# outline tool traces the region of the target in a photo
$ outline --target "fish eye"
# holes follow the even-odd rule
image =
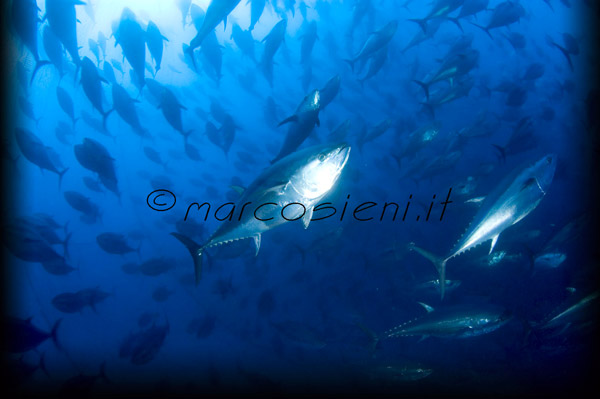
[[[547,160],[547,164],[551,164],[552,160],[552,157],[548,157]]]
[[[326,158],[325,154],[322,154],[322,153],[317,156],[317,160],[320,162],[324,162]]]

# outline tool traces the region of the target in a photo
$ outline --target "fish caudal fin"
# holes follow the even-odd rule
[[[201,278],[202,266],[202,262],[203,248],[198,244],[188,237],[178,233],[172,232],[170,234],[179,240],[188,250],[193,258],[194,263],[195,281],[197,286]]]
[[[58,180],[58,185],[59,191],[61,188],[62,180],[64,175],[69,169],[68,167],[66,168],[60,172],[58,172],[59,179]]]
[[[419,24],[424,33],[427,33],[427,20],[425,19],[409,19],[407,20]]]
[[[458,18],[452,17],[448,17],[447,15],[446,19],[452,22],[458,27],[460,31],[464,33],[463,27],[462,26]]]
[[[53,327],[51,331],[51,336],[52,340],[57,348],[58,349],[61,351],[63,351],[63,349],[58,340],[57,334],[58,328],[62,322],[62,319],[58,319],[60,320],[57,320]]]
[[[356,61],[356,59],[344,59],[344,61],[348,63],[350,66],[353,73],[354,71],[354,65]]]
[[[425,93],[427,100],[429,100],[429,84],[422,81],[416,80],[414,80],[412,81],[422,87]]]
[[[427,259],[432,262],[438,272],[440,281],[440,287],[441,299],[445,298],[444,297],[445,289],[445,284],[446,280],[445,277],[446,265],[447,259],[444,259],[416,246],[412,241],[408,246],[409,250],[417,252]]]
[[[110,114],[114,109],[112,109],[102,114],[103,118],[102,123],[104,131],[108,131],[106,125],[107,119]]]
[[[106,383],[111,383],[111,381],[106,375],[105,370],[106,366],[106,362],[104,361],[101,365],[98,377],[104,381]]]
[[[376,334],[375,332],[374,332],[366,326],[360,321],[355,321],[356,326],[362,330],[367,336],[369,338],[369,342],[368,349],[372,356],[374,356],[380,339]]]
[[[36,74],[40,68],[46,65],[50,65],[51,63],[50,61],[42,60],[37,60],[33,71],[30,80],[30,85],[32,84]]]
[[[506,150],[504,147],[494,144],[492,144],[497,151],[498,153],[499,160],[501,160],[503,164],[504,163],[506,162]]]
[[[488,28],[475,23],[471,22],[471,24],[485,31],[492,40],[493,40],[493,38]]]

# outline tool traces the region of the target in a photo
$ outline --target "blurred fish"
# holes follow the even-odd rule
[[[170,296],[175,292],[170,290],[164,285],[158,287],[153,291],[152,295],[152,299],[156,301],[157,302],[166,302]]]
[[[149,21],[146,31],[146,40],[149,52],[154,60],[155,64],[155,75],[160,69],[163,52],[163,41],[169,41],[166,37],[162,35],[159,29],[153,21]]]
[[[216,316],[210,314],[203,317],[194,319],[189,322],[186,329],[186,332],[193,335],[199,339],[203,339],[209,337],[215,329],[217,319]]]
[[[98,174],[100,180],[105,187],[119,197],[120,195],[118,190],[116,173],[114,167],[114,158],[110,156],[106,148],[101,144],[95,140],[85,137],[83,143],[74,146],[74,150],[76,158],[83,167]]]
[[[419,24],[424,32],[427,28],[427,22],[432,19],[446,17],[451,13],[463,5],[464,0],[436,0],[428,14],[424,18],[416,19],[409,19],[409,21],[415,22]]]
[[[183,29],[185,29],[187,16],[190,11],[190,7],[192,2],[191,0],[176,0],[177,5],[181,13],[182,17],[182,25]]]
[[[64,195],[65,199],[70,206],[74,209],[82,213],[82,215],[80,218],[83,222],[88,224],[95,223],[101,216],[100,212],[99,207],[88,198],[78,192],[74,191],[65,191]]]
[[[168,322],[162,326],[153,324],[152,326],[139,332],[130,334],[123,342],[120,347],[119,354],[119,358],[127,358],[135,365],[143,365],[152,361],[162,346],[170,329]]]
[[[124,235],[117,233],[106,232],[99,234],[96,238],[97,243],[101,249],[110,254],[124,255],[124,254],[132,252],[136,252],[140,255],[141,244],[137,249],[129,246]]]
[[[97,288],[92,288],[90,289],[85,289],[77,291],[73,293],[68,292],[60,294],[54,297],[51,302],[54,307],[61,312],[66,313],[73,313],[82,312],[85,307],[88,306],[96,313],[96,305],[106,299],[110,295],[107,293],[102,291]]]
[[[135,105],[135,103],[139,103],[139,101],[131,98],[125,89],[121,86],[117,84],[112,84],[112,90],[113,108],[117,113],[133,130],[137,134],[142,137],[148,136],[148,131],[141,126]]]
[[[329,79],[323,88],[319,90],[320,100],[320,109],[324,110],[328,104],[329,104],[334,100],[338,93],[341,85],[341,79],[339,74]]]
[[[98,68],[100,65],[100,50],[99,46],[97,42],[91,38],[89,38],[88,41],[88,46],[93,55],[96,56]]]
[[[275,54],[284,40],[287,27],[287,19],[282,19],[272,28],[268,35],[263,38],[262,43],[265,43],[260,62],[260,67],[270,86],[273,87],[273,58]]]
[[[251,3],[250,13],[251,17],[250,27],[249,25],[248,31],[252,31],[263,13],[266,4],[266,0],[248,0],[246,4]]]
[[[391,119],[387,118],[380,122],[371,129],[363,136],[360,137],[357,141],[358,148],[362,153],[362,148],[366,143],[374,140],[383,134],[391,127],[392,123]]]
[[[513,48],[513,49],[517,50],[522,49],[526,47],[526,40],[525,36],[518,32],[513,31],[511,32],[503,35],[509,42]]]
[[[357,80],[362,83],[367,80],[375,76],[382,68],[388,58],[388,46],[386,46],[376,52],[370,59],[369,68],[365,76]]]
[[[493,39],[491,35],[490,30],[510,25],[518,21],[525,16],[525,10],[519,2],[509,1],[505,1],[498,4],[494,9],[491,17],[487,25],[483,26],[473,23],[472,24],[483,30]]]
[[[70,378],[63,383],[60,389],[60,395],[73,395],[88,396],[96,382],[99,379],[103,380],[107,384],[111,382],[106,375],[105,370],[105,361],[100,366],[99,374],[95,375],[86,375],[81,373],[75,376]]]
[[[103,117],[103,126],[106,131],[106,119],[112,110],[106,111],[106,113],[103,109],[102,82],[108,83],[105,79],[100,76],[97,69],[88,57],[84,57],[81,62],[81,82],[84,92],[94,107]]]
[[[73,129],[78,118],[75,117],[74,110],[73,102],[70,95],[61,87],[57,87],[56,91],[58,102],[62,110],[69,116],[72,121]]]
[[[69,168],[64,168],[59,171],[60,164],[58,160],[57,155],[50,147],[45,146],[43,142],[34,134],[26,129],[16,128],[15,131],[15,136],[17,144],[23,155],[28,161],[39,167],[43,170],[44,169],[57,174],[59,177],[58,183],[59,189],[64,175]]]
[[[25,46],[30,50],[35,60],[35,64],[30,81],[31,84],[37,72],[42,66],[51,64],[50,62],[45,60],[40,60],[38,52],[38,45],[37,41],[38,29],[37,25],[39,20],[38,13],[38,8],[35,0],[18,0],[11,3],[11,19],[13,27]]]
[[[295,114],[280,122],[278,126],[288,123],[291,123],[284,142],[277,156],[270,163],[274,163],[295,151],[311,133],[315,125],[320,126],[319,116],[320,106],[320,91],[315,89],[304,98],[297,108]]]
[[[471,50],[466,52],[448,57],[442,62],[442,64],[436,73],[427,81],[412,80],[422,87],[425,92],[427,100],[429,100],[429,88],[433,83],[451,79],[449,80],[455,79],[467,74],[475,67],[476,67],[479,61],[479,51],[475,50]]]
[[[153,258],[142,263],[139,268],[141,273],[147,276],[157,276],[165,273],[174,268],[174,264],[175,262],[171,259],[164,258]]]
[[[42,39],[43,40],[44,50],[50,61],[57,69],[59,73],[61,80],[65,73],[63,62],[64,57],[63,55],[64,51],[63,46],[52,30],[49,25],[45,25],[43,30]]]
[[[389,330],[384,333],[385,338],[412,336],[419,336],[426,337],[431,336],[445,338],[468,338],[490,333],[496,330],[504,325],[512,319],[512,314],[504,308],[491,305],[466,305],[449,307],[434,311],[433,307],[423,304],[428,313],[426,315]]]
[[[223,21],[224,25],[224,29],[226,29],[227,23],[227,17],[239,3],[241,0],[212,0],[208,7],[201,26],[196,35],[191,41],[186,51],[192,58],[194,61],[193,52],[194,50],[202,45],[205,38],[212,32],[213,32],[217,25]],[[195,66],[195,60],[194,63],[194,70]]]
[[[358,61],[364,64],[366,60],[390,42],[396,32],[398,25],[398,20],[393,20],[380,29],[370,34],[368,38],[356,56],[351,59],[345,60],[351,67],[354,72],[354,64]]]
[[[139,88],[143,87],[145,82],[145,65],[146,39],[147,35],[142,28],[137,20],[135,15],[129,8],[125,7],[122,12],[121,17],[115,36],[116,43],[122,47],[123,54],[135,72]]]
[[[67,51],[70,55],[74,64],[79,68],[81,61],[78,53],[77,34],[77,20],[75,6],[86,4],[79,0],[45,0],[45,15],[50,27],[58,38],[62,43]]]
[[[30,119],[35,122],[36,126],[37,127],[41,118],[42,117],[36,117],[33,109],[33,105],[29,100],[22,96],[18,96],[18,104],[20,109],[23,113],[26,116]]]
[[[163,86],[162,95],[160,99],[159,107],[168,123],[177,131],[182,134],[184,138],[184,142],[187,142],[189,135],[194,131],[191,129],[185,132],[183,129],[181,114],[181,110],[187,110],[187,108],[180,104],[178,100],[171,90]]]
[[[301,64],[305,64],[309,62],[313,48],[315,43],[318,38],[316,21],[312,20],[305,29],[305,33],[301,36],[302,40],[301,45]]]
[[[58,342],[57,335],[58,328],[62,322],[62,318],[56,321],[50,332],[45,332],[33,325],[30,318],[25,320],[13,317],[7,317],[3,322],[3,331],[5,335],[4,340],[4,351],[11,353],[23,353],[35,349],[46,340],[51,339],[57,348],[62,349]]]
[[[239,25],[233,23],[231,37],[234,41],[237,47],[241,50],[244,55],[248,57],[255,62],[256,62],[254,47],[255,42],[250,29],[246,31],[241,29]]]

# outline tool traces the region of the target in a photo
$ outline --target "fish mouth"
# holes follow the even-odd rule
[[[351,148],[348,144],[344,143],[343,143],[338,146],[337,152],[334,156],[338,161],[339,159],[339,169],[342,170],[345,166],[349,158],[349,156]]]

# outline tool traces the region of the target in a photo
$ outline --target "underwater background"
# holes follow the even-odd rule
[[[5,98],[3,140],[4,203],[3,218],[6,386],[23,393],[183,393],[190,394],[265,393],[296,394],[321,393],[410,395],[572,393],[593,383],[591,363],[596,353],[597,259],[594,193],[596,158],[599,154],[594,22],[600,13],[597,2],[581,0],[434,0],[302,0],[298,1],[164,0],[14,0],[3,4]],[[287,175],[279,158],[298,159],[300,150],[347,143],[350,152],[321,199],[337,211],[330,217],[316,209],[308,228],[298,219],[259,234],[240,234],[231,242],[208,246],[231,209],[248,191],[273,192],[260,176],[265,170]],[[508,221],[498,234],[490,233],[462,252],[453,250],[469,227],[504,218]],[[199,248],[203,259],[201,277],[193,268]],[[398,204],[396,219],[384,206],[392,202]],[[435,268],[446,258],[445,275]],[[191,204],[210,203],[210,212]]]

